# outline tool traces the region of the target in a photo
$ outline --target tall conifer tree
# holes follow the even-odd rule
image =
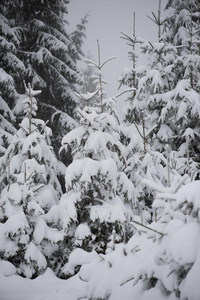
[[[32,83],[35,87],[43,90],[43,97],[41,97],[39,105],[39,114],[45,121],[49,120],[50,124],[54,124],[54,128],[58,129],[53,132],[53,142],[57,150],[61,141],[61,137],[70,129],[76,127],[75,122],[70,118],[74,116],[74,109],[77,104],[77,99],[73,92],[79,81],[78,74],[77,62],[82,54],[81,46],[83,41],[86,19],[84,18],[73,33],[69,34],[67,31],[68,24],[67,19],[67,6],[69,2],[60,0],[55,2],[38,0],[24,1],[3,1],[0,6],[5,19],[9,21],[17,34],[17,39],[15,40],[16,52],[18,60],[23,62],[25,68],[25,73],[21,74],[26,80]],[[20,81],[13,78],[16,90],[21,93],[24,89]],[[10,59],[6,64],[5,69],[10,64],[13,69],[14,67]],[[10,71],[9,75],[14,76]]]

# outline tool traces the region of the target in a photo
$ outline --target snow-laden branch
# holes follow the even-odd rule
[[[40,90],[33,90],[31,87],[30,83],[28,83],[28,88],[26,85],[25,81],[23,81],[26,92],[28,96],[36,96],[40,94],[41,94],[42,91]]]
[[[134,223],[143,227],[156,233],[160,234],[162,237],[166,235],[166,234],[160,232],[147,226],[136,221],[132,220],[130,223],[132,226],[133,224],[131,223]]]
[[[94,92],[90,92],[92,93],[88,92],[84,93],[85,94],[80,94],[74,91],[74,93],[79,99],[87,101],[91,100],[94,96],[96,96],[100,89],[100,88]]]
[[[155,124],[146,134],[146,137],[148,137],[151,133],[158,125],[159,124]]]
[[[100,68],[101,68],[108,62],[114,59],[116,59],[116,56],[112,56],[114,57],[111,57],[107,59],[101,64]]]
[[[85,62],[92,66],[96,67],[97,69],[101,70],[106,63],[114,59],[116,59],[116,56],[112,56],[114,57],[111,57],[105,60],[102,64],[98,64],[95,62],[91,60],[87,59],[85,59]]]
[[[152,181],[148,179],[143,179],[142,182],[144,184],[157,191],[163,193],[165,192],[165,188]]]
[[[95,62],[91,60],[87,59],[85,59],[85,62],[92,66],[93,66],[99,69],[99,65]]]
[[[166,188],[161,186],[154,182],[148,179],[144,179],[143,178],[142,183],[157,191],[161,193],[162,199],[163,197],[163,195],[167,193],[174,194],[179,190],[179,189],[189,178],[188,174],[185,174],[181,179],[175,186],[169,187]]]
[[[135,43],[140,43],[141,44],[145,42],[145,40],[139,37],[134,36],[134,39],[122,32],[120,33],[125,36],[121,36],[121,38],[131,42],[132,44]],[[131,44],[128,45],[133,46]]]
[[[129,88],[131,89],[127,89],[118,94],[111,98],[115,99],[119,97],[125,93],[134,91],[137,89],[133,88]]]

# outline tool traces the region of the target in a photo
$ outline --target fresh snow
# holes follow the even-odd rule
[[[48,268],[44,274],[33,280],[15,275],[16,271],[12,264],[3,260],[0,264],[0,299],[3,300],[45,300],[43,299],[53,300],[57,299],[62,300],[76,300],[81,297],[85,296],[86,292],[86,284],[77,277],[72,277],[69,281],[58,279],[50,269]]]
[[[167,224],[154,222],[148,226],[149,230],[135,224],[136,228],[142,230],[135,233],[127,244],[115,244],[114,248],[108,249],[106,254],[97,254],[96,251],[87,252],[79,248],[75,249],[70,255],[67,263],[63,268],[64,274],[75,275],[66,280],[58,279],[49,268],[44,274],[33,280],[23,278],[17,275],[15,267],[11,263],[4,261],[0,261],[0,300],[28,300],[40,300],[45,299],[52,300],[57,299],[62,300],[89,299],[106,298],[110,300],[134,299],[150,300],[148,299],[171,300],[181,299],[198,300],[200,293],[199,282],[200,270],[199,272],[200,256],[200,228],[198,223],[189,221],[185,222],[176,217]],[[179,206],[186,201],[198,204],[200,181],[195,181],[182,186],[174,196],[177,200],[175,205]],[[34,245],[30,244],[26,254],[27,260],[41,260],[43,266],[45,266],[45,260],[41,255],[34,250]],[[86,224],[82,224],[77,227],[76,234],[77,238],[81,239],[86,235],[90,234],[89,228]],[[176,292],[179,275],[176,270],[181,270],[181,268],[186,268],[185,278],[181,278],[180,289],[181,296],[177,299]],[[154,286],[150,287],[148,281],[150,277],[158,278]],[[150,230],[152,229],[161,230],[162,227],[163,238],[157,233]],[[39,227],[45,230],[46,224],[40,220],[44,225]],[[39,234],[37,238],[42,239],[42,230]],[[168,290],[168,294],[164,292],[163,288]],[[75,274],[78,266],[80,270]]]
[[[77,113],[80,118],[80,126],[65,113],[48,104],[41,105],[53,110],[51,121],[59,114],[59,124],[72,130],[63,137],[61,150],[69,151],[74,160],[67,168],[57,160],[50,145],[51,130],[44,121],[35,118],[37,109],[37,100],[33,97],[41,94],[40,90],[35,90],[25,84],[26,96],[16,94],[14,78],[0,68],[0,82],[15,98],[19,97],[12,111],[0,95],[0,102],[2,113],[0,117],[0,159],[1,169],[0,226],[0,300],[86,300],[200,300],[200,180],[194,181],[199,170],[199,130],[200,106],[199,83],[199,12],[195,12],[198,7],[195,0],[184,7],[187,1],[178,4],[168,0],[170,18],[160,19],[153,13],[153,21],[162,23],[164,30],[160,42],[150,43],[137,37],[131,38],[123,34],[131,47],[139,43],[142,51],[148,55],[148,64],[143,66],[135,66],[136,51],[131,52],[134,67],[130,69],[126,68],[119,81],[129,88],[113,97],[107,98],[101,84],[107,83],[102,77],[101,70],[105,64],[116,57],[111,57],[101,62],[99,42],[98,46],[98,63],[86,59],[87,64],[97,69],[97,73],[91,76],[96,87],[93,92],[78,93],[69,88],[69,76],[75,77],[76,58],[67,56],[69,51],[76,53],[76,31],[69,36],[71,41],[63,34],[52,27],[48,33],[44,32],[45,22],[33,20],[32,25],[39,29],[39,50],[32,53],[32,60],[41,63],[51,61],[56,63],[56,68],[50,65],[63,88],[60,96],[74,100],[76,96],[87,103],[94,98],[101,98],[101,103],[97,103],[92,107],[86,106],[82,109],[78,108]],[[25,65],[14,55],[20,42],[18,32],[19,28],[10,28],[8,20],[1,15],[3,34],[1,45],[6,51],[3,55],[5,63],[15,67],[18,73],[25,71]],[[128,123],[120,125],[116,108],[116,99],[125,92],[132,92],[129,98],[130,102],[123,110]],[[15,120],[15,115],[23,112],[25,116],[17,130],[11,125]],[[65,186],[66,190],[63,195],[58,178],[60,174],[65,175]],[[56,52],[61,52],[63,60],[55,56]],[[40,79],[36,73],[33,82],[38,83]],[[40,87],[47,85],[41,78]],[[59,279],[55,274],[62,276],[67,279]],[[31,66],[27,66],[30,74],[32,74]]]

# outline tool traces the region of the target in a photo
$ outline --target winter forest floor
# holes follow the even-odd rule
[[[47,268],[44,274],[34,279],[23,278],[17,275],[15,267],[10,263],[6,261],[0,261],[0,300],[79,300],[83,299],[122,300],[131,300],[135,299],[140,300],[199,300],[200,296],[200,287],[199,283],[200,273],[200,240],[199,242],[200,231],[199,222],[193,219],[192,215],[188,216],[187,222],[184,222],[183,215],[177,211],[174,215],[174,218],[167,223],[153,222],[145,228],[139,229],[135,233],[126,244],[124,243],[115,244],[112,248],[107,249],[106,254],[99,254],[95,251],[87,252],[79,248],[75,249],[70,255],[68,263],[66,267],[73,273],[77,266],[80,267],[78,273],[66,280],[58,279],[51,269]],[[200,185],[200,180],[188,183],[181,187],[174,197],[179,205],[186,202],[193,203],[193,210],[199,209],[200,205],[199,197]],[[140,218],[136,217],[134,222],[139,224]]]
[[[50,269],[47,269],[44,275],[40,276],[36,279],[32,280],[15,275],[9,276],[12,274],[13,270],[12,266],[9,266],[9,263],[1,262],[0,267],[1,271],[0,280],[0,300],[46,300],[44,299],[52,300],[58,299],[59,300],[74,300],[84,296],[86,289],[86,284],[82,281],[76,276],[68,280],[64,280],[58,279]]]

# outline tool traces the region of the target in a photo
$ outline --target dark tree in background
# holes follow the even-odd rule
[[[85,35],[85,25],[87,21],[87,17],[83,18],[73,33],[68,34],[67,30],[68,26],[67,18],[68,10],[67,11],[68,0],[48,1],[36,0],[24,1],[8,1],[2,0],[0,6],[0,11],[2,15],[1,24],[1,28],[5,27],[3,22],[10,26],[11,34],[6,34],[1,30],[1,36],[0,44],[4,49],[4,53],[9,52],[16,56],[15,65],[11,59],[11,56],[4,58],[2,67],[13,79],[15,88],[18,93],[24,93],[21,77],[32,84],[36,88],[42,89],[43,95],[39,102],[39,116],[45,120],[49,120],[49,126],[53,128],[54,135],[53,142],[57,149],[60,147],[59,142],[62,136],[69,130],[75,127],[75,121],[69,117],[74,117],[74,110],[77,104],[77,99],[74,94],[75,87],[79,82],[77,62],[83,54],[81,49],[82,41]],[[5,91],[5,101],[10,103],[11,109],[15,104],[9,100],[11,93]],[[5,46],[5,39],[12,44]]]
[[[15,118],[9,106],[13,104],[16,97],[17,97],[17,93],[14,82],[17,82],[19,77],[24,73],[25,68],[22,62],[17,58],[16,54],[16,50],[19,45],[19,36],[15,28],[11,28],[11,24],[8,19],[3,16],[3,10],[0,5],[0,156],[3,155],[10,142],[12,135],[15,131],[14,125],[15,121]]]

